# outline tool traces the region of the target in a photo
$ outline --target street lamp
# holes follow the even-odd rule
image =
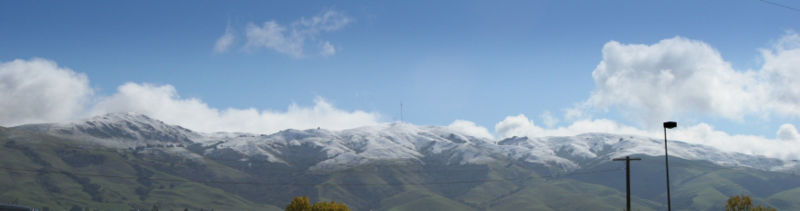
[[[668,121],[663,123],[664,131],[665,160],[666,172],[666,181],[667,189],[668,207],[668,211],[671,211],[671,200],[670,193],[669,174],[668,153],[667,148],[667,136],[666,131],[667,129],[671,129],[677,127],[677,123],[673,121]]]

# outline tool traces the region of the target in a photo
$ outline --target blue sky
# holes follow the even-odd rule
[[[294,102],[301,108],[312,107],[319,98],[344,112],[362,111],[380,116],[374,121],[387,122],[399,119],[399,104],[403,102],[405,121],[421,125],[447,125],[458,119],[471,121],[496,134],[495,125],[511,116],[523,114],[538,125],[547,128],[567,127],[579,118],[565,117],[565,110],[581,108],[584,119],[609,119],[619,124],[647,130],[664,120],[641,121],[645,117],[627,111],[633,108],[623,102],[606,101],[605,107],[587,102],[598,89],[592,73],[604,59],[603,50],[607,43],[652,45],[672,38],[701,42],[713,49],[737,72],[759,71],[765,64],[761,49],[770,49],[800,28],[800,12],[757,0],[743,1],[443,1],[428,2],[408,1],[224,1],[137,1],[133,2],[105,1],[2,1],[0,7],[0,62],[40,58],[55,63],[57,67],[85,75],[89,96],[81,99],[82,114],[119,92],[118,87],[128,83],[158,87],[167,85],[174,88],[175,99],[195,99],[214,109],[248,109],[281,112]],[[775,138],[776,130],[784,124],[798,124],[794,110],[779,106],[774,109],[745,108],[727,113],[709,111],[707,106],[664,116],[691,125],[704,123],[730,134],[743,134]],[[251,44],[247,29],[261,29],[269,21],[288,30],[307,30],[296,37],[302,40],[300,56],[267,44]],[[330,13],[344,24],[327,28],[301,24]],[[215,45],[228,30],[234,41],[222,51],[215,50]],[[541,116],[546,111],[559,122],[545,127]],[[325,43],[334,48],[336,53],[322,54]],[[796,1],[771,1],[800,8]],[[33,122],[7,120],[5,124]],[[62,120],[82,115],[61,115]]]

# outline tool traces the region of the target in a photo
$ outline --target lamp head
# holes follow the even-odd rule
[[[677,127],[677,123],[673,121],[668,121],[663,123],[663,127],[667,129],[671,129]]]

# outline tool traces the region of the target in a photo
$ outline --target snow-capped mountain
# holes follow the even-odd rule
[[[316,170],[333,170],[380,162],[427,164],[432,162],[449,165],[480,164],[509,161],[533,163],[564,171],[570,171],[609,161],[613,158],[636,154],[640,155],[663,156],[663,139],[611,134],[585,134],[569,137],[513,137],[498,141],[474,137],[441,126],[420,126],[404,123],[390,123],[338,131],[320,129],[298,130],[290,129],[271,134],[225,133],[199,133],[174,125],[169,125],[141,114],[127,113],[113,113],[81,121],[65,123],[26,125],[17,128],[48,133],[53,135],[88,141],[106,146],[123,148],[154,144],[181,144],[197,146],[198,153],[211,158],[236,158],[240,161],[251,161],[256,160]],[[774,171],[792,171],[797,169],[797,162],[787,161],[732,152],[724,152],[711,147],[670,140],[670,156],[691,160],[702,160],[725,166],[739,166]]]
[[[527,149],[521,151],[529,153],[521,157],[542,158],[553,160],[564,159],[564,163],[558,163],[569,168],[577,168],[609,161],[614,158],[632,155],[664,156],[664,139],[656,139],[638,136],[592,133],[568,137],[538,137],[534,138],[522,137],[513,137],[502,140],[497,144],[505,146],[515,146]],[[669,150],[670,156],[690,160],[699,160],[706,161],[723,166],[732,166],[745,167],[771,171],[787,171],[798,167],[796,162],[732,152],[725,152],[709,146],[693,144],[669,139]],[[519,152],[518,149],[513,148],[509,156]]]
[[[230,148],[249,157],[266,156],[270,161],[285,162],[292,156],[289,152],[303,149],[307,155],[316,154],[322,159],[310,169],[336,169],[350,167],[375,162],[398,162],[425,163],[427,159],[433,156],[442,157],[441,163],[450,164],[483,163],[492,161],[492,150],[484,150],[495,146],[492,141],[464,135],[446,128],[431,126],[423,127],[402,123],[392,123],[340,131],[330,131],[322,129],[298,130],[286,130],[270,135],[255,135],[247,136],[239,135],[232,137],[217,137],[221,143],[217,148]]]
[[[179,126],[165,124],[164,122],[149,117],[145,115],[133,113],[111,113],[106,115],[96,116],[88,119],[72,122],[24,125],[16,127],[21,129],[51,134],[103,145],[109,147],[120,147],[124,148],[131,147],[140,146],[148,144],[190,144],[203,135],[199,134]]]

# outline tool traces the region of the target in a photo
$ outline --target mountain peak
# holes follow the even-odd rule
[[[123,145],[135,145],[157,143],[192,143],[191,138],[199,136],[195,132],[176,125],[170,125],[158,120],[142,114],[131,112],[124,113],[109,113],[72,122],[64,123],[38,124],[17,126],[17,128],[54,134],[62,135],[78,139],[90,139],[101,140],[101,143],[107,144],[112,141],[124,143]]]

